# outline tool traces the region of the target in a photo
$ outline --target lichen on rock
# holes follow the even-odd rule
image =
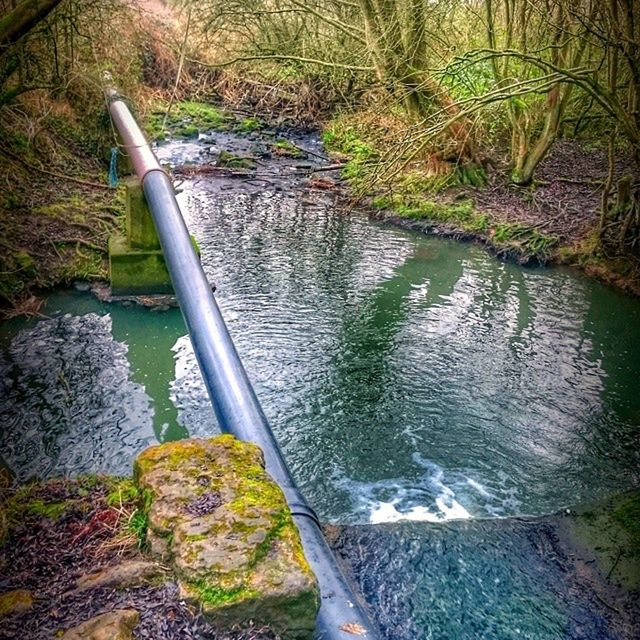
[[[240,441],[229,434],[209,439],[191,439],[151,447],[139,455],[135,464],[135,477],[142,494],[148,496],[148,540],[151,550],[173,565],[179,578],[184,597],[198,603],[213,623],[226,627],[251,620],[268,626],[286,638],[307,638],[312,636],[319,602],[317,582],[304,556],[298,532],[282,492],[265,471],[262,453],[258,446]]]

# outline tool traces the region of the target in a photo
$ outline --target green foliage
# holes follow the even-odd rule
[[[304,153],[301,149],[291,142],[285,139],[278,139],[273,146],[273,150],[277,155],[294,158],[298,158],[303,157]]]
[[[138,541],[138,546],[143,549],[147,546],[147,533],[149,525],[149,512],[153,499],[153,495],[151,491],[145,489],[141,490],[136,487],[132,481],[128,480],[124,480],[118,489],[110,493],[108,499],[120,499],[115,496],[125,495],[130,498],[128,502],[132,503],[137,499],[137,508],[132,512],[126,525],[126,530],[135,535]]]
[[[322,138],[325,146],[327,150],[340,153],[348,156],[354,160],[360,162],[374,158],[378,155],[370,142],[365,140],[363,136],[363,132],[358,131],[355,127],[349,125],[345,126],[339,118],[333,122],[324,130]]]
[[[201,133],[213,130],[227,130],[233,121],[233,117],[211,104],[196,102],[186,101],[173,104],[165,124],[164,119],[168,104],[158,103],[146,120],[146,129],[149,136],[152,140],[163,140],[168,133],[175,137],[184,138],[196,137]]]
[[[138,489],[130,479],[127,478],[115,484],[117,485],[107,494],[107,504],[110,506],[119,506],[134,502],[138,497]]]
[[[138,541],[138,546],[142,548],[146,547],[148,524],[149,524],[148,513],[141,509],[136,509],[132,514],[127,524],[127,530],[135,535]]]

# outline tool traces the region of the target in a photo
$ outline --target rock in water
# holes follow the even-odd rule
[[[62,636],[62,640],[133,640],[133,630],[139,622],[140,617],[138,611],[131,609],[124,609],[120,610],[115,610],[92,618],[69,630]]]
[[[135,465],[135,475],[148,509],[148,538],[152,551],[174,565],[184,598],[198,603],[213,624],[223,629],[250,621],[268,626],[284,638],[312,638],[319,602],[319,594],[317,582],[304,556],[298,532],[281,490],[266,473],[262,453],[258,446],[240,441],[229,434],[209,439],[190,439],[151,447],[138,456]]]

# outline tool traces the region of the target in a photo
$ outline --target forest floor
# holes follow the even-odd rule
[[[185,603],[175,582],[162,566],[153,562],[140,550],[141,521],[137,516],[137,504],[130,480],[111,477],[84,476],[75,480],[62,479],[28,485],[15,489],[0,488],[0,569],[3,591],[0,601],[0,640],[43,640],[62,636],[64,632],[105,613],[133,609],[139,613],[139,622],[133,631],[134,640],[156,640],[160,638],[177,638],[195,640],[205,637],[215,640],[277,640],[277,636],[266,629],[252,626],[227,632],[215,631],[195,608]]]
[[[550,154],[539,167],[533,187],[519,187],[509,183],[504,171],[494,174],[486,188],[468,190],[475,202],[476,207],[500,221],[527,224],[547,234],[557,237],[562,245],[570,245],[586,240],[598,224],[602,188],[608,172],[606,150],[599,147],[589,146],[576,140],[564,139],[556,142]],[[622,152],[617,159],[617,176],[622,176],[626,167],[631,166],[631,158]]]

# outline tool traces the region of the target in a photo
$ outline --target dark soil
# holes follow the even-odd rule
[[[608,173],[608,163],[606,150],[598,147],[588,147],[575,140],[558,140],[537,171],[534,184],[527,187],[520,187],[510,184],[506,173],[502,170],[492,175],[489,185],[484,188],[467,190],[479,210],[490,213],[494,219],[503,222],[515,222],[527,224],[546,234],[558,237],[562,244],[575,244],[586,238],[597,226],[603,185]],[[631,155],[621,151],[616,157],[616,177],[634,173]]]
[[[142,556],[135,537],[127,532],[126,524],[135,506],[131,504],[108,506],[107,497],[113,486],[113,479],[86,478],[75,481],[53,481],[34,486],[20,503],[22,507],[9,510],[10,530],[0,550],[0,593],[16,589],[27,589],[32,593],[35,606],[28,612],[3,618],[0,627],[0,640],[49,640],[60,633],[102,613],[115,609],[132,608],[140,611],[140,622],[134,631],[134,637],[141,640],[277,640],[277,636],[265,629],[257,629],[248,622],[248,628],[223,633],[213,630],[197,611],[179,598],[177,583],[172,581],[129,588],[99,588],[73,594],[77,578],[124,559]],[[56,505],[65,504],[63,514],[43,515],[43,508],[32,505]]]

